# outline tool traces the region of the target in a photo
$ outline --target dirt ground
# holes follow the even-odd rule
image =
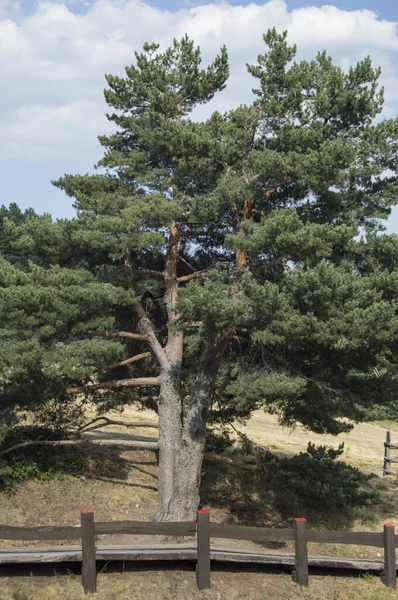
[[[94,507],[96,520],[150,520],[156,507],[157,493],[157,466],[154,452],[129,452],[96,447],[86,474],[80,478],[66,476],[63,480],[46,482],[28,481],[20,486],[14,496],[0,495],[1,522],[11,525],[45,525],[78,524],[80,508]],[[301,589],[293,582],[289,573],[262,571],[215,570],[212,574],[212,590],[197,592],[193,565],[187,565],[186,570],[134,570],[135,567],[103,565],[98,580],[98,598],[106,600],[127,598],[139,600],[203,599],[214,600],[287,600],[301,598],[312,600],[374,600],[397,597],[382,585],[378,577],[367,576],[362,578],[344,577],[316,574],[310,576],[309,590]],[[352,432],[337,437],[313,435],[299,427],[292,431],[280,427],[273,416],[258,411],[247,427],[237,426],[251,439],[278,454],[292,455],[305,450],[309,441],[336,447],[344,440],[345,446],[343,460],[364,470],[381,474],[385,428],[369,424],[357,425]],[[83,598],[79,568],[74,566],[70,573],[57,566],[52,570],[29,572],[0,567],[0,600],[38,600]],[[237,468],[210,463],[204,466],[203,495],[204,506],[210,509],[212,521],[238,521],[230,515],[231,501],[238,477],[244,478],[239,482],[243,490],[248,472],[236,474]],[[381,492],[382,504],[358,513],[350,526],[354,530],[381,531],[383,521],[398,521],[398,478],[376,476],[372,485]],[[379,549],[363,547],[311,544],[309,554],[381,558]],[[154,438],[154,429],[132,429],[113,427],[97,431],[96,437]],[[97,544],[163,544],[165,539],[146,536],[101,536]],[[255,523],[269,526],[290,526],[278,513],[270,513],[265,506],[263,512],[256,515]],[[130,410],[121,415],[111,417],[129,421],[154,420],[153,413]],[[228,547],[269,552],[272,546],[229,540]],[[246,498],[241,510],[248,516],[259,509],[258,498]],[[219,499],[208,489],[215,476],[222,478]],[[277,552],[292,552],[294,547],[289,543],[271,550]],[[1,546],[22,546],[22,542],[0,541]],[[213,546],[225,546],[225,541],[213,540]],[[30,546],[44,544],[28,542]],[[64,540],[65,546],[74,543]]]

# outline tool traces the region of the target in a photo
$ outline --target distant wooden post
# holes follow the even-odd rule
[[[391,452],[390,448],[391,442],[391,432],[387,430],[386,435],[386,440],[384,444],[384,456],[383,475],[387,474],[391,474],[392,470],[391,469]]]
[[[308,586],[308,560],[307,537],[307,521],[303,518],[295,518],[294,523],[295,549],[295,568],[292,574],[295,582],[302,586]]]
[[[96,560],[95,537],[95,532],[94,513],[93,509],[81,509],[81,527],[82,549],[82,580],[85,593],[92,593],[96,592]]]
[[[208,510],[198,510],[197,513],[197,585],[200,590],[207,589],[211,587],[210,574],[210,516]]]
[[[384,572],[382,580],[385,585],[392,588],[396,589],[396,564],[395,541],[395,536],[394,525],[390,523],[384,523]]]

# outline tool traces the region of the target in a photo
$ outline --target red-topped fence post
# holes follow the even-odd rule
[[[383,583],[387,586],[392,588],[396,588],[396,564],[395,541],[395,529],[393,524],[389,523],[384,523],[384,571],[382,579]]]
[[[92,593],[96,592],[96,559],[95,536],[95,532],[94,513],[93,509],[81,509],[81,528],[82,550],[82,581],[85,593]]]
[[[292,574],[294,581],[300,585],[304,586],[308,586],[308,560],[307,537],[307,521],[303,518],[295,518],[294,523],[295,549],[295,568]]]
[[[210,528],[210,516],[208,510],[198,510],[197,514],[197,584],[199,589],[201,590],[210,588]]]

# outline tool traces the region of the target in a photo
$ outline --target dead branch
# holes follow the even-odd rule
[[[141,334],[129,332],[124,332],[102,331],[88,331],[87,334],[94,337],[115,338],[124,338],[138,340],[142,341],[149,342],[148,336]]]
[[[145,378],[139,378],[97,383],[75,388],[67,388],[67,393],[70,394],[91,393],[93,391],[102,389],[106,390],[130,387],[142,387],[159,386],[159,377],[147,377]]]
[[[157,450],[158,446],[157,442],[132,441],[124,440],[98,440],[81,439],[77,440],[45,440],[20,442],[1,451],[0,456],[3,456],[15,450],[27,447],[38,446],[67,446],[71,447],[80,446],[92,445],[114,447],[121,447],[133,450]]]
[[[76,440],[33,440],[17,443],[1,451],[0,456],[4,456],[18,449],[36,446],[63,447],[90,446],[120,447],[135,450],[158,450],[158,445],[157,441],[152,442],[144,441],[114,440],[107,440],[101,439],[97,440],[85,439],[80,439]],[[209,460],[215,460],[239,468],[252,471],[262,471],[261,467],[257,465],[245,464],[217,454],[209,453],[205,453],[205,458]]]
[[[169,366],[169,362],[166,353],[158,339],[154,328],[150,320],[147,315],[142,303],[139,300],[134,302],[133,308],[139,320],[138,327],[141,332],[150,345],[154,354],[162,368],[165,368]],[[133,272],[133,268],[131,252],[127,247],[125,250],[125,266],[132,275]],[[136,294],[133,284],[130,288],[133,295],[136,296]]]
[[[224,239],[226,234],[217,232],[197,231],[181,231],[180,233],[180,237],[186,238],[199,237],[210,237],[218,239]]]
[[[120,362],[109,366],[107,366],[101,369],[103,371],[108,371],[117,368],[125,366],[146,358],[152,356],[152,352],[145,352]]]
[[[114,420],[107,418],[109,417],[102,416],[93,419],[93,420],[79,428],[78,433],[91,431],[108,426],[116,425],[117,426],[124,426],[128,428],[136,427],[153,428],[158,429],[158,424],[150,422],[130,422]]]
[[[206,272],[207,271],[199,271],[188,275],[182,276],[177,279],[178,283],[188,282],[189,281],[203,277]]]

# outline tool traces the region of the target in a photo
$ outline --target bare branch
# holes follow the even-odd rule
[[[0,456],[3,456],[15,450],[22,448],[34,446],[67,446],[71,447],[78,446],[95,445],[102,446],[127,448],[133,450],[158,450],[158,442],[135,441],[123,440],[103,440],[101,439],[97,440],[81,439],[79,440],[50,440],[28,441],[15,444],[1,451]]]
[[[85,394],[90,393],[93,391],[104,389],[103,390],[109,389],[108,390],[121,388],[134,387],[142,387],[159,386],[159,377],[146,377],[144,378],[139,378],[97,383],[75,388],[67,388],[67,394]]]
[[[108,371],[117,368],[125,366],[146,358],[152,356],[152,352],[145,352],[127,359],[118,363],[102,368],[101,371]]]
[[[177,279],[178,283],[180,283],[187,282],[191,280],[196,279],[203,277],[206,272],[207,271],[199,271],[188,275],[182,276]]]
[[[124,338],[137,340],[142,341],[149,342],[148,336],[141,334],[129,332],[124,332],[102,331],[88,331],[87,334],[94,337],[115,338]]]
[[[124,426],[128,428],[142,427],[145,428],[154,428],[158,429],[158,424],[151,422],[130,422],[114,420],[107,418],[109,417],[101,416],[94,419],[88,423],[79,428],[78,433],[91,431],[108,426],[116,425],[117,426]]]
[[[143,307],[141,302],[140,301],[133,303],[133,308],[139,320],[138,326],[146,340],[148,341],[162,369],[169,366],[168,358],[165,351],[157,338],[154,328]],[[126,248],[125,253],[125,265],[131,274],[133,273],[133,268],[130,250]],[[130,288],[132,293],[136,296],[136,292],[131,284]]]
[[[217,232],[199,231],[181,231],[180,233],[180,237],[186,238],[199,237],[211,237],[219,239],[224,239],[224,238],[226,234],[224,233]]]

